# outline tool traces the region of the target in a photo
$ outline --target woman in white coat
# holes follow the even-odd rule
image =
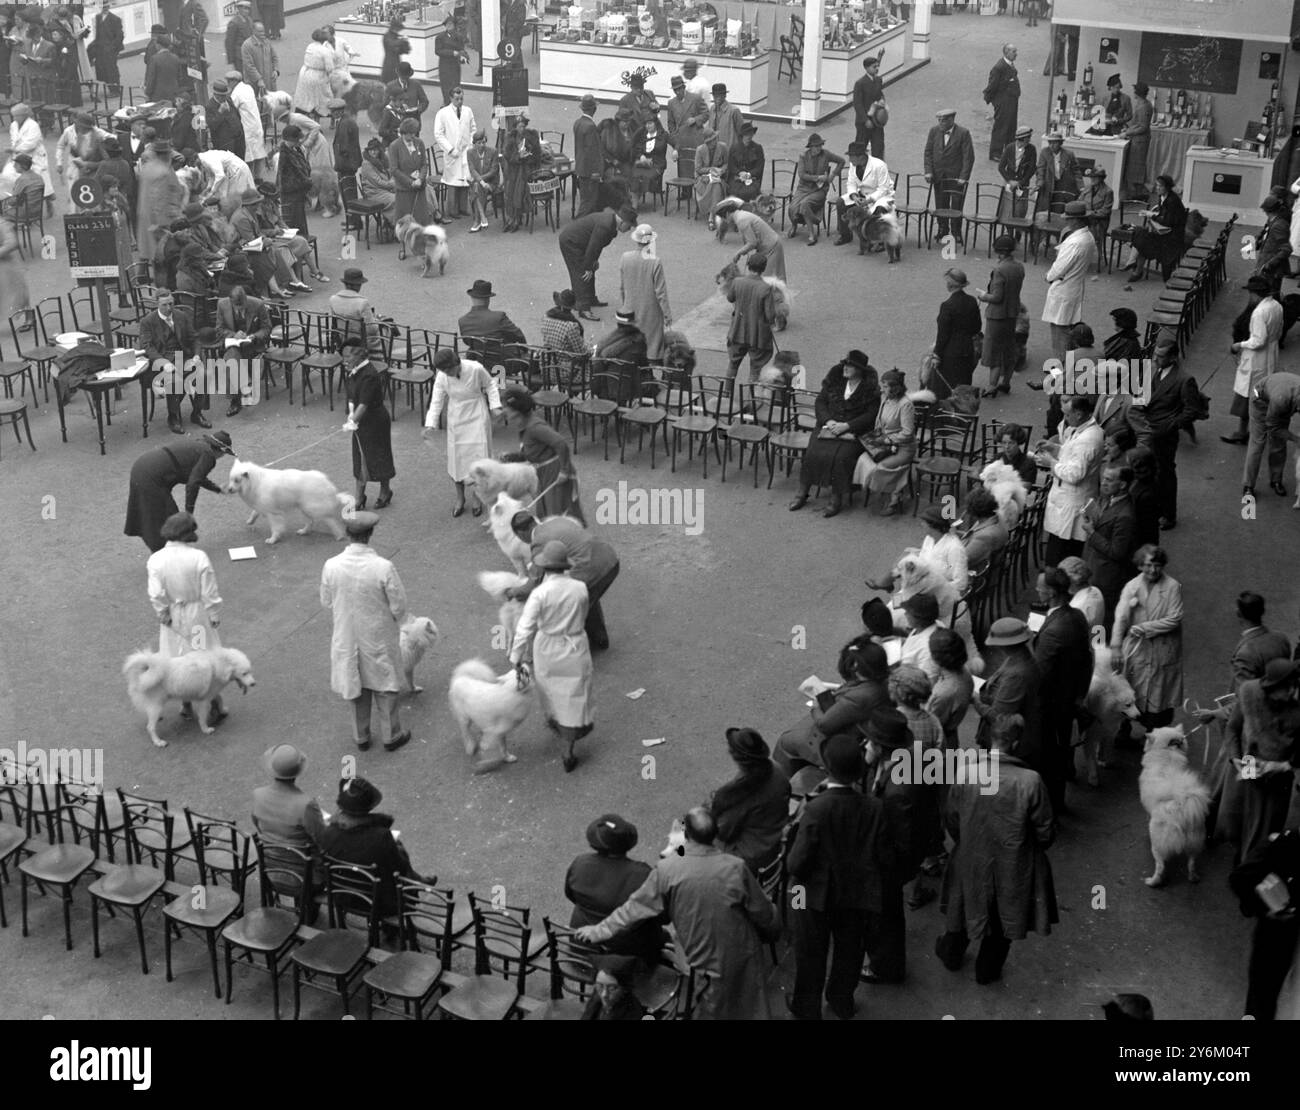
[[[1069,398],[1065,405],[1059,443],[1047,441],[1040,445],[1035,457],[1041,466],[1051,469],[1053,480],[1044,512],[1044,529],[1048,534],[1044,566],[1057,566],[1068,556],[1081,556],[1087,536],[1083,528],[1085,506],[1099,496],[1101,467],[1104,460],[1104,434],[1093,418],[1093,397],[1080,395]]]
[[[312,32],[311,41],[305,49],[303,64],[300,70],[292,99],[301,112],[317,116],[329,113],[328,102],[333,97],[331,78],[336,62],[335,50],[328,42],[328,33],[322,28]]]
[[[32,160],[32,168],[41,178],[45,187],[45,196],[48,208],[52,205],[54,190],[48,164],[48,157],[39,123],[33,118],[28,105],[20,103],[13,106],[11,112],[9,161],[3,175],[11,192],[13,182],[19,174],[11,159],[18,154],[28,154]]]
[[[244,160],[256,174],[265,168],[264,164],[267,157],[267,149],[259,102],[255,92],[238,71],[232,70],[225,75],[230,88],[230,101],[238,112],[244,133],[245,145]]]
[[[497,383],[482,364],[468,359],[462,359],[449,348],[441,348],[433,360],[436,373],[431,402],[426,416],[424,438],[429,438],[445,408],[447,415],[447,469],[458,496],[453,516],[460,517],[465,509],[465,481],[474,462],[492,457],[492,419],[503,412]],[[484,507],[475,488],[473,516],[481,516]]]
[[[219,632],[221,598],[219,594],[214,569],[207,554],[197,546],[197,522],[189,512],[178,512],[167,518],[159,532],[166,545],[151,555],[146,563],[149,599],[160,623],[159,654],[172,658],[194,651],[205,651],[221,647]],[[227,715],[218,696],[211,702],[208,723],[211,727]],[[181,715],[192,718],[192,707],[186,702]]]
[[[568,744],[562,763],[567,773],[578,764],[573,752],[576,741],[589,733],[593,727],[591,707],[592,659],[584,627],[589,606],[587,586],[567,574],[570,565],[564,543],[553,539],[534,558],[533,565],[545,574],[541,584],[529,595],[518,622],[509,654],[521,681],[529,680],[530,668],[526,660],[531,648],[531,675],[535,678],[549,728]]]
[[[640,224],[632,231],[631,237],[639,248],[623,253],[620,262],[620,281],[622,312],[634,312],[637,325],[645,336],[647,357],[653,362],[658,362],[664,348],[664,329],[671,327],[672,319],[663,267],[656,250],[657,236],[650,224]]]

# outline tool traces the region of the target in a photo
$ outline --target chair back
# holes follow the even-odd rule
[[[920,434],[917,457],[939,457],[956,459],[964,465],[972,454],[978,418],[977,414],[965,414],[936,410],[931,412]]]
[[[695,151],[679,151],[677,155],[677,179],[684,182],[688,181],[693,183],[695,175]]]
[[[453,934],[454,896],[452,891],[399,875],[396,879],[402,942],[404,950],[429,952],[435,955],[444,966],[450,966]]]
[[[797,182],[798,162],[791,159],[777,158],[771,160],[771,170],[772,192],[779,197],[787,197],[792,196]],[[779,183],[783,180],[786,182],[784,187]]]
[[[908,173],[904,182],[904,207],[915,210],[930,207],[934,185],[928,181],[923,173]]]
[[[817,425],[816,402],[819,395],[817,391],[790,388],[789,392],[788,418],[785,430],[793,431],[814,432]]]
[[[121,802],[124,821],[122,837],[126,852],[126,864],[144,865],[147,857],[149,865],[157,868],[161,856],[163,873],[168,881],[174,879],[174,850],[173,843],[174,817],[168,810],[166,801],[158,800],[127,794],[119,788],[118,792]],[[110,860],[112,857],[112,837],[108,840]]]
[[[246,885],[252,869],[250,854],[251,844],[250,838],[239,830],[234,822],[227,819],[208,816],[185,807],[183,812],[195,852],[199,883],[203,886],[228,886],[240,900],[239,904],[242,909]]]
[[[720,425],[728,425],[736,419],[738,400],[735,379],[724,376],[701,374],[696,374],[697,394],[705,415],[712,418]]]
[[[629,406],[640,400],[643,371],[636,363],[621,359],[592,357],[591,362],[590,391],[593,396],[601,399],[614,401],[621,406]]]
[[[43,298],[34,305],[35,316],[38,321],[42,344],[52,344],[54,336],[67,331],[62,297],[56,295]]]
[[[599,949],[578,940],[574,929],[556,924],[548,917],[543,917],[543,923],[547,936],[550,971],[550,996],[553,1001],[568,997],[584,1002],[593,994],[597,971],[592,958],[599,954]]]
[[[1003,192],[1003,186],[985,183],[980,183],[976,189],[975,216],[991,219],[997,216]]]
[[[962,184],[956,178],[939,179],[935,184],[933,196],[933,207],[936,212],[955,211],[964,197],[967,186]]]
[[[551,131],[539,131],[539,137],[540,141],[549,143],[563,154],[566,135],[564,131]]]
[[[101,839],[108,842],[111,827],[121,828],[121,822],[111,823],[108,816],[108,804],[102,785],[71,774],[67,768],[60,768],[58,775],[58,788],[61,800],[68,808],[67,812],[80,828],[97,845]],[[116,811],[117,804],[115,798],[113,804]]]
[[[376,866],[345,862],[326,855],[324,859],[325,873],[325,898],[331,929],[350,929],[349,918],[358,918],[364,921],[369,946],[376,946],[378,942],[379,905],[378,895],[381,878]]]
[[[77,331],[88,330],[89,326],[97,322],[97,302],[94,289],[90,287],[79,287],[68,291],[66,295],[73,324],[73,330]],[[82,324],[83,319],[86,323],[86,329]],[[81,309],[77,309],[80,303]]]
[[[499,907],[468,894],[474,924],[476,959],[476,973],[480,975],[499,975],[508,980],[513,978],[520,994],[524,993],[528,967],[529,909],[504,905]]]
[[[261,896],[261,905],[265,908],[283,908],[285,898],[292,902],[299,913],[300,923],[305,921],[311,901],[312,875],[315,865],[311,854],[289,846],[268,844],[256,833],[253,838],[256,854]]]

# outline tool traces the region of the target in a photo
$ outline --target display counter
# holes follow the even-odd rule
[[[728,102],[744,111],[762,110],[767,104],[769,56],[766,52],[750,57],[705,54],[686,51],[627,46],[613,46],[544,39],[540,43],[540,91],[545,94],[570,96],[575,99],[588,92],[603,102],[616,102],[629,91],[622,76],[636,69],[648,70],[645,85],[663,104],[672,97],[671,77],[681,72],[681,63],[689,57],[699,61],[699,77],[710,85],[720,82],[728,87]]]
[[[1236,151],[1225,151],[1211,147],[1193,147],[1185,156],[1182,184],[1182,201],[1188,209],[1198,209],[1209,221],[1226,222],[1235,212],[1243,225],[1260,226],[1265,220],[1259,206],[1271,189],[1274,160]]]
[[[360,55],[351,62],[350,72],[357,77],[379,78],[384,60],[383,37],[388,30],[388,24],[366,23],[340,16],[334,22],[336,38],[346,40]],[[415,81],[438,82],[438,61],[434,48],[434,39],[446,27],[443,22],[419,24],[409,22],[401,34],[410,42],[411,50],[401,59],[411,64]]]
[[[901,24],[887,30],[877,32],[850,49],[823,47],[821,74],[822,96],[827,99],[844,101],[851,99],[855,82],[864,75],[863,62],[868,55],[883,54],[879,75],[884,79],[908,61],[906,40],[908,25]]]
[[[1203,128],[1179,128],[1151,127],[1148,153],[1146,182],[1152,183],[1158,175],[1166,174],[1176,182],[1181,178],[1188,150],[1194,147],[1210,146],[1211,132]]]
[[[1081,170],[1094,163],[1107,171],[1107,184],[1119,195],[1123,185],[1125,165],[1129,141],[1119,137],[1076,135],[1065,138],[1063,147],[1073,153],[1079,162]],[[1081,181],[1079,186],[1086,184]]]

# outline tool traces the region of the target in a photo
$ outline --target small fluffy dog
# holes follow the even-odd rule
[[[404,674],[403,693],[421,693],[424,689],[414,683],[414,670],[428,650],[435,645],[439,637],[439,630],[431,619],[408,614],[400,626],[400,647]]]
[[[902,229],[897,216],[893,211],[881,211],[862,220],[857,226],[858,250],[860,256],[872,250],[886,250],[891,263],[901,261],[901,249],[904,238]]]
[[[1109,761],[1114,741],[1125,719],[1136,721],[1140,715],[1136,705],[1134,692],[1127,678],[1110,670],[1109,649],[1105,650],[1106,661],[1100,665],[1095,665],[1084,705],[1091,718],[1086,728],[1082,729],[1078,745],[1087,782],[1091,787],[1099,784],[1098,769]]]
[[[218,648],[170,657],[161,653],[142,650],[129,656],[123,666],[131,702],[146,718],[148,734],[158,748],[168,744],[157,735],[157,724],[168,701],[191,702],[201,731],[206,735],[215,731],[208,723],[209,705],[229,683],[233,682],[245,693],[256,684],[247,655],[233,648]]]
[[[790,309],[789,293],[785,282],[774,276],[764,274],[763,279],[774,291],[774,310],[775,316],[773,326],[774,331],[785,331],[788,324]],[[732,284],[741,272],[739,267],[735,261],[731,261],[716,275],[715,280],[724,296],[729,295]]]
[[[513,763],[518,758],[508,753],[507,738],[527,717],[535,701],[534,686],[530,683],[521,691],[514,670],[498,677],[484,660],[474,659],[460,663],[454,670],[449,689],[450,706],[461,732],[467,755],[477,757],[473,769],[476,774],[495,770],[504,763]]]
[[[1026,508],[1028,492],[1025,482],[1011,464],[995,461],[988,464],[980,473],[980,481],[995,497],[998,507],[997,515],[1000,521],[1009,529],[1015,526]]]
[[[423,255],[423,264],[420,275],[423,279],[429,276],[434,265],[438,267],[439,277],[443,274],[450,256],[445,229],[436,224],[419,225],[410,214],[399,218],[395,226],[395,233],[399,246],[398,260],[403,260],[409,255]]]
[[[312,169],[311,174],[311,186],[308,196],[325,215],[334,216],[340,213],[342,205],[338,175],[334,170],[324,169]]]
[[[523,507],[525,502],[513,498],[504,492],[497,494],[496,502],[491,506],[485,526],[489,528],[503,554],[510,560],[518,574],[522,575],[526,574],[528,562],[531,554],[529,546],[516,535],[511,524],[513,518]]]
[[[292,469],[279,470],[236,459],[228,475],[227,492],[238,494],[253,511],[246,522],[251,527],[260,516],[265,516],[271,525],[271,534],[266,543],[275,544],[286,535],[286,519],[289,513],[298,511],[307,517],[308,523],[297,531],[299,535],[306,535],[317,520],[327,525],[336,540],[341,540],[345,533],[342,521],[342,510],[354,502],[352,495],[340,493],[323,472]]]
[[[525,577],[508,572],[485,571],[478,574],[478,581],[481,588],[499,603],[498,620],[507,635],[507,651],[509,643],[513,641],[514,631],[523,609],[523,602],[510,599],[505,596],[505,590],[524,586],[528,581]]]
[[[941,613],[950,613],[958,598],[957,591],[938,565],[923,557],[917,552],[907,552],[900,558],[895,568],[896,581],[896,592],[892,602],[895,607],[900,607],[904,601],[917,594],[926,593],[934,595],[938,601]]]
[[[539,488],[537,472],[533,464],[525,462],[503,462],[488,458],[473,463],[469,469],[467,481],[474,486],[475,493],[484,505],[490,505],[498,495],[503,492],[525,505],[537,496]]]
[[[1197,859],[1205,844],[1205,826],[1210,803],[1209,790],[1188,764],[1185,738],[1181,726],[1154,729],[1147,738],[1139,781],[1140,799],[1149,816],[1149,834],[1156,872],[1143,880],[1148,886],[1155,887],[1164,884],[1166,863],[1180,854],[1187,855],[1187,872],[1189,883],[1200,880],[1196,870]]]

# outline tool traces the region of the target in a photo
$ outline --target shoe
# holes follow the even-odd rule
[[[997,393],[1009,395],[1011,391],[1011,385],[1004,383],[997,386]]]
[[[803,508],[807,503],[809,496],[807,493],[801,493],[789,504],[789,511],[797,511]]]
[[[599,322],[599,317],[585,309],[577,310],[578,317],[582,319],[595,322]]]
[[[313,275],[314,280],[320,283],[327,284],[330,282],[330,278],[322,272],[318,272]]]
[[[999,394],[1000,390],[996,388],[991,389],[983,389],[980,393],[981,398],[989,399],[996,398]]]
[[[897,515],[902,512],[902,506],[900,502],[890,501],[881,512],[880,516],[890,516]]]
[[[356,746],[359,751],[369,751],[372,741],[368,738],[357,742]]]
[[[571,754],[568,754],[562,757],[562,764],[566,773],[570,773],[576,768],[578,761],[576,757]]]
[[[1239,445],[1244,445],[1249,443],[1249,436],[1239,435],[1233,435],[1231,436],[1220,436],[1221,441],[1228,444]]]
[[[313,291],[311,287],[302,282],[296,281],[289,284],[288,289],[296,293],[310,293]]]
[[[238,415],[242,410],[242,404],[237,402],[232,402],[229,406],[226,412],[226,417],[229,418]]]
[[[185,430],[179,418],[168,420],[168,426],[171,432],[180,435],[185,435]]]
[[[823,512],[823,518],[830,518],[840,514],[843,510],[843,506],[839,498],[833,498],[829,506]]]
[[[606,302],[599,300],[593,300],[591,303],[591,307],[600,308],[608,307],[610,305]]]
[[[1243,486],[1242,495],[1243,496],[1255,497],[1255,491],[1253,486],[1245,485],[1247,486]]]
[[[871,971],[865,971],[860,974],[860,981],[872,985],[896,985],[902,982],[902,978],[882,977]]]
[[[199,427],[206,429],[210,429],[214,426],[200,413],[193,413],[191,417],[191,423]]]
[[[458,518],[464,514],[466,506],[463,502],[454,508],[452,514],[454,518]]]
[[[393,495],[391,491],[377,499],[375,507],[377,509],[382,509],[387,507],[392,503]]]
[[[808,237],[808,245],[816,245],[819,240],[819,234],[816,230]]]
[[[476,223],[469,229],[471,233],[476,233],[482,230],[483,225]]]
[[[1029,389],[1036,391],[1042,391],[1044,387],[1042,378],[1037,380],[1032,380],[1027,383]]]
[[[356,507],[359,510],[364,510],[367,506],[367,496],[363,495],[357,502]]]
[[[480,517],[484,510],[483,506],[481,503],[474,506],[471,511],[472,516],[476,517]]]
[[[388,743],[383,745],[384,750],[390,752],[398,750],[409,742],[413,736],[409,729],[400,733],[396,736]]]
[[[845,236],[841,235],[833,242],[836,246],[849,244],[852,240],[852,236]]]
[[[1173,518],[1167,518],[1163,517],[1159,519],[1159,530],[1164,531],[1172,530],[1176,527],[1177,521]]]
[[[1287,495],[1287,491],[1283,482],[1278,481],[1276,482],[1270,482],[1270,487],[1273,492],[1279,496],[1286,497]]]
[[[455,221],[458,217],[454,215],[444,213],[440,218],[440,220],[443,224]]]

